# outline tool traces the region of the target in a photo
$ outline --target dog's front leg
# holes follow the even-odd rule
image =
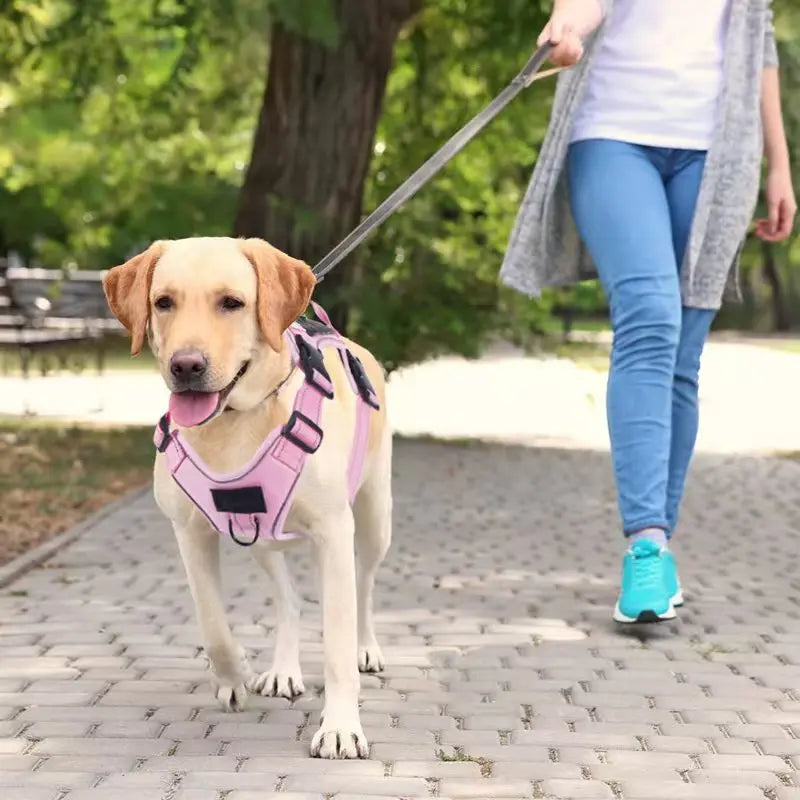
[[[272,668],[254,678],[249,687],[251,691],[266,696],[277,696],[294,699],[305,691],[300,664],[300,603],[283,553],[271,551],[268,547],[251,547],[254,558],[270,576],[276,589],[277,632]]]
[[[238,711],[244,707],[247,697],[246,683],[252,678],[252,672],[243,649],[235,641],[227,619],[222,594],[219,548],[219,535],[203,521],[181,527],[174,525],[176,538],[187,575],[206,654],[209,660],[212,685],[218,702],[227,711]]]
[[[354,519],[349,506],[339,514],[327,516],[321,521],[322,529],[314,536],[320,567],[324,645],[325,704],[320,728],[312,740],[311,756],[333,759],[348,758],[367,758],[368,745],[361,726],[358,705],[360,682],[357,657],[357,606],[355,580],[354,541]]]

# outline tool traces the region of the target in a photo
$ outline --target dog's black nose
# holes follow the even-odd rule
[[[173,376],[179,383],[187,384],[202,378],[206,372],[208,367],[208,361],[204,354],[200,351],[196,349],[186,349],[176,351],[172,356],[170,360],[170,371]]]

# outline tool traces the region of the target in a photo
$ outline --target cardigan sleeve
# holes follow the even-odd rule
[[[771,0],[766,0],[765,5],[765,31],[764,64],[765,67],[778,67],[779,61],[773,19],[772,3]]]

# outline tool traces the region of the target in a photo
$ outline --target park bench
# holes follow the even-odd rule
[[[105,339],[108,333],[121,332],[121,327],[108,308],[102,288],[102,273],[91,271],[68,271],[10,266],[7,262],[0,267],[0,345],[15,347],[18,353],[23,376],[28,378],[32,356],[38,352],[54,350],[63,353],[68,346],[86,345],[94,355],[98,373],[103,374],[105,363]],[[66,358],[62,355],[60,359],[64,365]]]
[[[581,322],[603,324],[608,322],[608,312],[602,308],[598,309],[591,309],[578,307],[567,304],[556,304],[551,310],[551,314],[561,321],[562,338],[565,343],[571,339],[576,322]]]

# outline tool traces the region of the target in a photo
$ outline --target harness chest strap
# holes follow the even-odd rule
[[[220,474],[211,470],[178,431],[171,430],[168,414],[161,418],[154,435],[154,444],[164,455],[174,480],[220,533],[228,533],[238,544],[249,545],[262,537],[274,540],[291,540],[303,535],[283,530],[293,495],[307,458],[318,450],[324,437],[320,424],[324,400],[333,398],[333,385],[325,366],[319,347],[331,346],[338,350],[352,389],[356,394],[356,421],[348,468],[348,487],[351,503],[359,485],[366,453],[370,411],[379,407],[376,396],[359,360],[349,351],[342,338],[330,325],[324,311],[315,304],[316,315],[327,325],[316,337],[303,324],[295,323],[285,335],[292,351],[293,362],[302,369],[305,379],[295,397],[292,414],[286,424],[271,432],[248,463],[235,473]]]

